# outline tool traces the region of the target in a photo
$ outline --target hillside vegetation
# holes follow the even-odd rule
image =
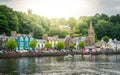
[[[10,35],[11,33],[11,31],[17,31],[17,33],[26,34],[33,32],[35,38],[42,38],[43,33],[44,34],[48,34],[49,36],[58,35],[59,35],[60,38],[64,38],[66,34],[67,36],[69,33],[72,37],[85,36],[87,35],[90,22],[91,21],[92,21],[95,32],[96,39],[100,40],[103,36],[107,36],[111,38],[113,38],[120,39],[120,15],[118,14],[109,16],[105,14],[96,14],[93,16],[82,16],[78,19],[74,18],[75,17],[70,17],[70,18],[66,20],[65,18],[55,18],[49,19],[43,16],[38,15],[34,14],[29,15],[25,13],[21,12],[15,11],[11,8],[10,8],[5,5],[0,5],[0,34],[6,33],[6,35]],[[72,28],[71,29],[70,31],[66,30],[62,30],[58,27],[61,25],[67,25]]]

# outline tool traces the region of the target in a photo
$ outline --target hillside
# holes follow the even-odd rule
[[[72,37],[85,36],[87,35],[90,21],[92,21],[93,25],[96,35],[96,39],[100,40],[103,36],[107,36],[111,38],[115,38],[120,40],[120,15],[118,14],[109,16],[105,14],[98,14],[98,13],[93,16],[82,16],[78,19],[74,18],[75,17],[70,17],[70,18],[66,20],[65,18],[55,18],[49,19],[43,16],[38,15],[34,14],[29,14],[29,15],[25,13],[17,11],[15,11],[11,8],[10,8],[5,5],[0,5],[0,34],[3,34],[4,32],[8,35],[10,35],[11,31],[17,31],[17,32],[22,34],[26,34],[30,32],[33,32],[35,38],[42,38],[43,33],[44,34],[48,34],[49,36],[58,35],[59,35],[60,38],[64,38],[66,35],[70,34]],[[71,27],[71,29],[70,31],[66,30],[62,30],[60,29],[60,25],[66,25],[70,27]]]

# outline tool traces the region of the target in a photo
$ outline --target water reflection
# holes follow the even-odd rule
[[[14,58],[4,59],[0,59],[0,75],[1,73],[4,74],[16,75],[25,74],[31,74],[36,75],[36,74],[40,75],[38,74],[44,74],[42,75],[46,74],[50,75],[50,74],[54,75],[52,74],[60,75],[58,74],[63,75],[68,75],[72,74],[73,75],[86,74],[90,74],[94,75],[99,74],[106,74],[111,75],[109,74],[115,75],[120,74],[120,63],[119,65],[120,59],[120,55],[117,55],[117,58],[116,55],[96,55],[98,56],[92,55],[86,55],[82,56],[80,55],[76,55],[71,58],[65,59],[64,60],[64,56],[54,57],[34,57],[28,58],[30,57],[22,58]]]

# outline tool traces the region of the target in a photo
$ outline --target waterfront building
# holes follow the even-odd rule
[[[113,39],[109,39],[108,45],[109,44],[111,49],[114,50],[120,50],[120,41],[116,40],[118,39],[111,40]]]
[[[37,45],[36,44],[36,49],[40,50],[44,48],[45,44],[47,41],[48,40],[40,39],[36,39]]]
[[[0,34],[0,50],[4,50],[5,48],[5,44],[8,40],[9,37],[6,36],[5,33],[4,34]]]
[[[56,35],[52,37],[48,37],[47,40],[48,42],[52,44],[52,48],[55,48],[59,38],[58,39],[58,35]]]
[[[77,49],[78,47],[79,42],[81,41],[79,37],[74,37],[76,38],[72,38],[72,43],[73,43],[75,48]]]
[[[102,40],[96,43],[95,44],[95,45],[98,51],[99,50],[105,50],[110,49],[110,45]]]
[[[22,34],[20,34],[16,37],[17,47],[16,49],[19,50],[29,50],[30,48],[29,49],[28,45],[31,40],[33,40],[33,39],[32,35]]]
[[[86,39],[86,37],[80,36],[82,37],[78,37],[72,38],[72,42],[74,45],[76,49],[78,49],[78,45],[80,41],[85,41]]]
[[[16,49],[17,51],[24,50],[29,50],[30,49],[28,45],[30,41],[34,39],[33,36],[33,34],[32,33],[26,34],[19,34],[15,32],[17,31],[12,31],[11,34],[11,38],[14,38],[16,40],[17,44],[17,48]]]

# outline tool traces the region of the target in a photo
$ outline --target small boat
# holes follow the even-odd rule
[[[73,56],[69,54],[66,56],[63,57],[66,59],[68,59],[73,57]]]

